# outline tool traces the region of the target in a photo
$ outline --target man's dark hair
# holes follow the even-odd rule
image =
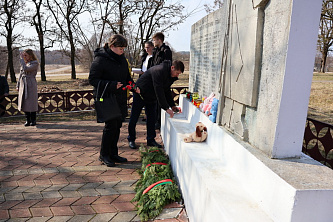
[[[145,44],[149,44],[147,45],[154,47],[154,45],[152,41],[146,41]]]
[[[183,74],[184,70],[184,66],[183,62],[178,60],[174,60],[172,63],[172,66],[174,66],[175,70],[178,70],[182,72]]]
[[[127,40],[123,35],[119,34],[115,34],[111,36],[108,40],[108,45],[109,47],[113,45],[115,47],[127,47],[128,43],[127,44]]]
[[[158,32],[154,34],[153,37],[153,38],[157,38],[161,40],[163,43],[164,41],[164,34],[162,32]]]

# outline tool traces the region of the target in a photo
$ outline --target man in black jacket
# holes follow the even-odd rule
[[[163,61],[168,60],[172,61],[172,52],[169,46],[168,46],[164,43],[164,39],[165,39],[164,35],[162,32],[158,32],[153,35],[153,41],[154,47],[152,60],[149,62],[151,62],[150,67],[161,64]],[[155,129],[160,129],[161,113],[161,108],[158,103],[156,109],[156,118]]]
[[[147,118],[146,124],[147,128],[147,146],[155,146],[161,148],[162,146],[155,141],[156,134],[154,124],[155,126],[156,114],[156,104],[158,103],[162,109],[164,109],[170,116],[172,118],[175,112],[179,111],[175,104],[171,94],[171,90],[170,88],[174,81],[178,80],[179,74],[184,72],[184,64],[180,61],[172,61],[167,60],[156,66],[154,66],[149,69],[137,80],[136,85],[140,94],[136,93],[133,94],[133,101],[131,115],[128,127],[129,134],[128,139],[130,148],[135,149],[136,147],[135,141],[136,135],[135,127],[143,107],[145,107],[145,110]]]

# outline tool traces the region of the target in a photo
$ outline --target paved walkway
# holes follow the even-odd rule
[[[21,124],[0,124],[0,222],[5,221],[54,222],[75,221],[79,222],[90,221],[102,222],[107,221],[117,221],[121,222],[141,220],[136,214],[134,205],[130,202],[135,195],[134,186],[139,177],[135,170],[141,166],[139,151],[130,149],[126,138],[128,121],[123,124],[119,146],[119,154],[130,161],[124,164],[119,164],[115,167],[111,168],[102,165],[98,160],[103,124],[99,124],[93,121],[72,121],[70,122],[38,122],[38,126],[30,127],[25,127]],[[155,221],[188,221],[184,207],[176,202],[167,206]],[[146,144],[144,123],[140,122],[137,128],[138,132],[137,144]],[[158,134],[157,142],[162,142]]]

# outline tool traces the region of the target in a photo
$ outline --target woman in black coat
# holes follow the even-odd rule
[[[92,63],[89,75],[89,83],[94,86],[94,92],[96,95],[96,90],[99,84],[99,93],[100,95],[103,88],[108,84],[103,97],[105,98],[113,94],[116,96],[117,101],[122,113],[122,117],[116,118],[106,122],[103,132],[100,154],[99,160],[109,167],[115,166],[115,162],[127,162],[127,159],[119,156],[117,143],[119,138],[122,122],[127,115],[127,91],[122,89],[124,86],[128,85],[130,81],[133,82],[129,69],[129,65],[124,55],[124,50],[127,45],[127,39],[121,35],[117,34],[110,37],[108,43],[106,43],[104,47],[98,48],[94,51],[94,60]]]

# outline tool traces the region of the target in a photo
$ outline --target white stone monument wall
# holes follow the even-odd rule
[[[218,89],[221,72],[221,62],[223,42],[223,36],[225,32],[227,19],[225,17],[227,14],[223,12],[226,8],[223,8],[212,13],[200,20],[192,26],[191,35],[191,46],[190,65],[189,90],[192,92],[198,92],[202,96],[207,96],[212,92],[218,93]]]
[[[198,91],[200,96],[208,96],[212,91],[220,96],[218,123],[239,137],[263,151],[272,158],[286,158],[300,155],[308,102],[311,86],[311,82],[320,12],[320,1],[284,0],[280,1],[260,0],[249,1],[235,0],[224,1],[223,7],[200,20],[192,26],[190,73],[190,92]],[[216,21],[221,18],[221,22]],[[213,44],[217,40],[218,44]]]

